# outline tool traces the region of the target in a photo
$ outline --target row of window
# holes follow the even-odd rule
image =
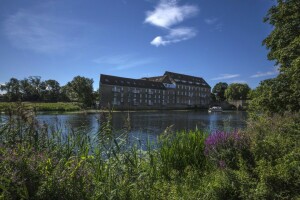
[[[178,85],[177,89],[185,89],[185,90],[197,92],[197,91],[206,92],[210,92],[210,89],[208,88],[197,87],[189,86]],[[165,95],[166,94],[170,95],[174,94],[174,91],[169,91],[154,89],[145,89],[145,92],[151,94],[161,94]],[[127,89],[128,93],[129,91],[133,93],[138,93],[143,92],[143,89],[133,88],[128,87],[130,88]],[[112,89],[113,92],[122,92],[124,91],[124,87],[114,86]]]
[[[179,89],[183,89],[191,91],[191,90],[194,91],[211,92],[210,91],[210,89],[209,88],[197,87],[192,86],[178,85],[177,89],[178,88]]]
[[[198,93],[183,91],[185,92],[181,91],[182,92],[178,91],[177,94],[178,95],[193,97],[208,97],[208,94]],[[162,95],[162,96],[159,94],[154,94],[154,98],[162,98],[166,97]],[[147,93],[149,94],[145,94],[143,95],[147,98],[151,98],[153,94],[151,94]],[[142,94],[133,93],[133,97],[137,97],[139,94],[140,98],[142,98]],[[120,94],[121,98],[122,96],[123,98],[124,94],[122,91]],[[118,96],[118,93],[113,93],[114,96]],[[127,94],[130,96],[131,96],[131,94]],[[166,96],[168,98],[171,96]]]
[[[143,103],[150,105],[159,104],[166,105],[170,103],[176,104],[174,99],[171,101],[168,100],[164,101],[159,101],[153,100],[155,101],[145,99],[143,102],[141,98],[138,102],[136,99],[133,99],[132,103],[134,104],[132,105],[138,105]],[[203,105],[208,103],[208,101],[206,100],[202,100],[198,102],[191,101],[190,99],[179,99],[178,97],[177,102],[179,104],[185,104],[190,105],[199,104],[199,103]],[[113,105],[119,105],[124,104],[123,98],[121,98],[119,102],[117,98],[114,98],[112,102]],[[130,99],[128,99],[128,103],[131,103]]]

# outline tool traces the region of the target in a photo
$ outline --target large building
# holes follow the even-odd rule
[[[170,72],[166,71],[163,76],[140,78],[142,79],[135,79],[119,77],[101,74],[100,77],[100,94],[101,98],[100,105],[103,108],[112,108],[120,110],[149,109],[164,109],[197,108],[208,108],[210,101],[210,94],[211,88],[203,78]]]

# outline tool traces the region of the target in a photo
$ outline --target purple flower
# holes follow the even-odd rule
[[[205,141],[205,149],[204,154],[208,157],[215,162],[218,167],[223,168],[228,167],[226,166],[231,165],[237,155],[237,153],[246,148],[249,148],[249,142],[248,137],[237,131],[231,132],[217,131],[209,135]]]

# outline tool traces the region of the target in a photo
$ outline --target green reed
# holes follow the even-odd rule
[[[96,135],[91,135],[91,131],[83,128],[74,130],[70,126],[67,132],[63,132],[61,126],[49,127],[45,124],[39,124],[35,118],[35,112],[20,104],[15,108],[8,111],[2,121],[0,129],[0,199],[227,199],[278,199],[282,198],[295,199],[299,197],[300,171],[300,167],[299,128],[299,116],[293,116],[282,119],[273,119],[257,121],[251,124],[245,134],[251,136],[249,148],[249,158],[236,153],[235,158],[237,163],[235,168],[225,167],[221,168],[213,162],[205,154],[205,141],[209,134],[198,130],[174,132],[170,126],[161,136],[155,149],[149,140],[146,151],[142,149],[139,141],[129,147],[128,134],[130,130],[130,114],[124,121],[124,129],[117,134],[112,125],[112,112],[102,113],[99,121],[100,127]],[[231,150],[225,147],[222,152]]]

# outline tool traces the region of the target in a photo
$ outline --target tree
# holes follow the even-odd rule
[[[250,106],[253,110],[259,111],[263,111],[271,113],[281,113],[288,111],[296,112],[300,110],[300,54],[300,0],[278,0],[276,5],[271,8],[264,20],[273,26],[274,28],[270,35],[262,42],[269,50],[268,59],[276,61],[276,63],[279,67],[280,73],[276,78],[267,81],[263,81],[251,95],[252,99]],[[271,105],[265,105],[266,102],[271,103]],[[267,97],[272,98],[272,100],[267,100]]]
[[[75,76],[72,81],[67,83],[67,84],[64,88],[65,91],[67,96],[68,96],[71,101],[77,101],[82,103],[86,106],[92,106],[94,102],[93,87],[93,79],[91,79],[79,76]]]
[[[57,102],[59,98],[60,94],[60,88],[61,90],[60,84],[55,80],[50,80],[52,79],[48,80],[47,80],[41,83],[42,94],[42,98],[44,101]]]
[[[224,97],[225,92],[226,88],[227,90],[228,84],[224,82],[220,82],[216,84],[213,88],[212,93],[216,94],[215,95],[216,100],[219,101],[224,101],[225,99],[225,95]]]
[[[227,100],[243,100],[247,99],[249,93],[251,89],[250,88],[247,84],[235,83],[231,83],[225,91],[225,96]]]
[[[273,31],[270,34],[262,43],[270,50],[268,54],[268,59],[277,61],[275,62],[280,65],[281,69],[290,67],[294,64],[291,63],[298,58],[300,53],[300,13],[300,0],[277,0],[277,5],[273,6],[269,10],[267,15],[264,19],[264,22],[268,22],[270,24],[274,27]]]
[[[29,76],[29,77],[24,79],[20,81],[20,87],[22,95],[22,100],[27,101],[38,101],[42,100],[41,94],[42,92],[42,84],[41,77],[39,76]]]
[[[0,87],[1,91],[6,91],[6,94],[4,96],[7,101],[17,101],[21,99],[20,86],[20,82],[19,80],[15,78],[11,78],[9,81]]]

